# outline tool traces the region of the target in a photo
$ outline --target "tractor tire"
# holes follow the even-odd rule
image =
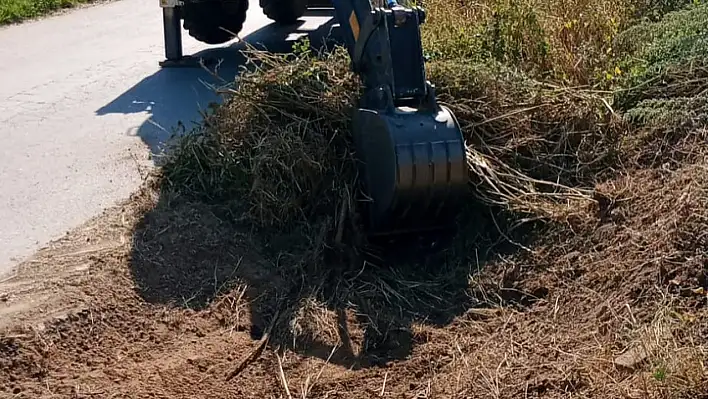
[[[308,0],[260,0],[259,2],[264,14],[270,19],[279,24],[286,25],[294,24],[300,18],[304,15],[308,5]]]
[[[201,42],[212,45],[225,43],[235,38],[242,29],[245,21],[248,8],[248,0],[206,0],[208,1],[190,2],[186,2],[182,8],[182,14],[184,21],[184,28],[192,37]]]

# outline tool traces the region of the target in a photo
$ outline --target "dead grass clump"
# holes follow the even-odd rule
[[[308,297],[301,300],[290,320],[289,330],[294,338],[301,342],[301,345],[310,345],[314,342],[333,348],[341,344],[341,340],[339,333],[341,327],[338,325],[340,321],[339,316],[336,312],[328,308],[326,304],[322,303],[315,297]],[[299,346],[296,342],[293,346]]]
[[[341,52],[319,58],[310,53],[286,58],[253,50],[250,54],[253,71],[244,71],[236,86],[225,91],[230,101],[208,118],[201,131],[183,140],[171,162],[165,169],[165,176],[173,189],[183,193],[187,192],[212,201],[230,202],[238,198],[238,208],[246,198],[246,218],[260,227],[285,228],[299,222],[311,221],[323,214],[328,214],[340,200],[345,186],[352,186],[354,179],[348,133],[349,109],[357,92],[356,82],[345,66]]]
[[[556,182],[560,184],[578,186],[591,186],[604,170],[615,166],[618,162],[617,146],[620,134],[627,129],[614,113],[603,93],[589,90],[560,87],[532,79],[523,73],[507,67],[478,64],[463,64],[455,62],[435,62],[430,65],[431,79],[439,86],[438,90],[441,100],[453,109],[460,119],[471,146],[480,153],[498,159],[507,165],[536,179]]]

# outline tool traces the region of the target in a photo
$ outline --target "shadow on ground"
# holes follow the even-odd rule
[[[274,52],[289,52],[297,39],[307,36],[313,44],[322,43],[328,44],[337,42],[339,33],[330,9],[308,10],[307,18],[292,26],[280,26],[273,23],[262,28],[229,45],[204,50],[192,55],[197,59],[205,59],[209,71],[198,66],[194,68],[165,68],[146,78],[109,103],[97,110],[96,115],[117,114],[126,114],[148,112],[149,118],[138,128],[136,133],[150,149],[153,158],[158,159],[164,152],[167,143],[172,137],[190,131],[202,118],[201,113],[207,110],[210,104],[221,102],[220,97],[214,92],[214,88],[232,81],[236,77],[245,61],[241,51],[246,48],[247,44]]]
[[[206,317],[215,317],[225,330],[249,332],[254,340],[271,330],[270,343],[273,347],[287,347],[307,357],[316,357],[347,368],[373,367],[409,357],[416,343],[423,342],[425,338],[415,333],[415,325],[443,327],[470,309],[490,306],[471,288],[469,278],[482,268],[486,260],[515,250],[500,240],[497,230],[488,210],[467,210],[462,230],[455,235],[428,237],[406,241],[394,246],[353,256],[344,256],[334,249],[316,245],[314,251],[286,243],[294,238],[284,233],[279,236],[257,234],[246,225],[240,225],[222,208],[201,203],[189,202],[163,194],[157,205],[145,214],[134,235],[131,269],[138,293],[149,303],[194,309]],[[514,290],[505,301],[530,304],[535,298],[522,298]]]

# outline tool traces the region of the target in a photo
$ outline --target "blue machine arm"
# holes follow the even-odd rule
[[[450,110],[437,104],[434,88],[427,80],[419,25],[424,23],[426,14],[421,7],[406,7],[393,0],[386,0],[386,7],[372,7],[369,0],[332,0],[339,23],[342,28],[353,69],[360,77],[364,87],[364,92],[353,115],[352,132],[360,165],[360,174],[364,188],[371,200],[366,211],[369,232],[373,235],[386,235],[449,227],[454,221],[467,189],[468,173],[464,140],[458,123]]]
[[[420,25],[424,22],[425,12],[419,7],[409,8],[401,6],[394,0],[387,0],[387,7],[372,8],[369,0],[333,0],[336,16],[344,32],[345,39],[354,70],[360,76],[367,91],[362,103],[366,108],[382,109],[395,107],[402,102],[419,101],[427,96],[427,88],[420,34]]]

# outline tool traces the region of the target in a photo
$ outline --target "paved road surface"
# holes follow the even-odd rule
[[[198,69],[159,70],[157,64],[163,55],[161,13],[156,0],[121,0],[116,2],[78,10],[39,21],[0,29],[0,196],[0,275],[6,274],[37,249],[127,196],[141,184],[141,176],[153,163],[162,143],[171,136],[171,127],[181,121],[186,124],[199,119],[198,110],[216,99],[199,79],[216,83],[206,72]],[[255,43],[286,43],[283,39],[293,40],[298,34],[271,26],[258,7],[252,4],[242,36]],[[184,33],[185,54],[198,52],[224,59],[223,76],[233,76],[238,62],[236,44],[209,47],[193,40]],[[305,32],[323,28],[329,17],[308,16],[296,31]]]

